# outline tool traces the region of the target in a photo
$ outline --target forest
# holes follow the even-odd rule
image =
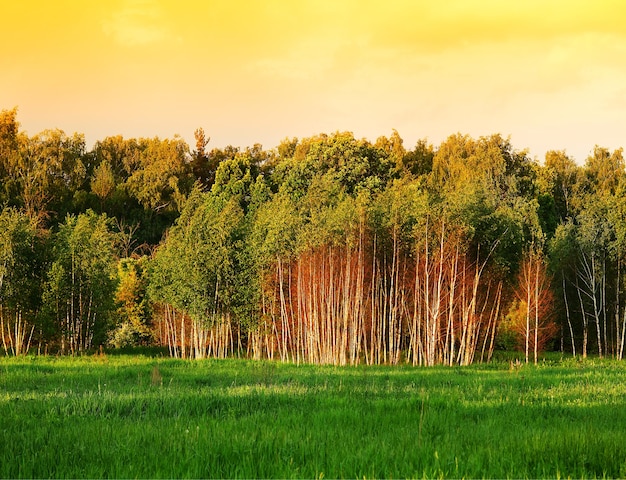
[[[500,134],[477,138],[453,133],[437,147],[422,139],[409,149],[396,131],[373,142],[342,132],[290,139],[267,151],[262,146],[211,148],[209,137],[198,128],[193,147],[181,139],[106,137],[87,150],[84,135],[53,129],[30,136],[21,131],[16,108],[0,112],[0,323],[3,353],[18,356],[29,352],[71,354],[111,348],[161,345],[175,358],[242,357],[301,363],[345,365],[363,364],[462,365],[490,361],[497,350],[518,350],[526,362],[536,362],[541,351],[551,350],[574,356],[623,357],[626,331],[626,174],[622,149],[612,151],[597,145],[580,166],[563,150],[550,151],[540,163]]]

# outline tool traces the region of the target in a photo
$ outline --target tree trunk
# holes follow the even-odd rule
[[[566,317],[570,333],[573,357],[576,357],[576,352],[574,335],[570,316],[570,312],[569,305],[567,297],[565,276],[563,271],[561,271],[563,289],[564,301],[566,312]]]
[[[578,275],[576,275],[576,288],[579,300],[581,311],[583,326],[583,334],[582,355],[583,359],[587,359],[588,330],[588,321],[583,299],[582,297],[581,288],[579,285]]]

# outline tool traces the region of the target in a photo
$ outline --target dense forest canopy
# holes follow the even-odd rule
[[[436,147],[423,139],[407,149],[397,131],[372,143],[347,132],[288,139],[269,151],[260,146],[212,148],[204,131],[197,129],[192,147],[180,139],[106,137],[87,151],[84,136],[51,129],[30,137],[20,130],[15,109],[0,112],[0,327],[4,352],[19,355],[31,349],[76,353],[104,346],[162,345],[174,356],[198,358],[236,354],[301,362],[348,364],[364,363],[463,364],[489,360],[496,349],[518,349],[535,362],[542,349],[558,349],[574,355],[623,356],[626,326],[626,308],[623,291],[626,278],[626,185],[623,151],[597,147],[581,166],[563,151],[550,151],[540,164],[499,134],[477,138],[455,133]]]

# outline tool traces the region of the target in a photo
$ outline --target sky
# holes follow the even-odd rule
[[[498,133],[510,138],[514,147],[541,161],[547,150],[563,150],[581,165],[596,145],[614,150],[626,145],[626,0],[115,0],[0,0],[0,109],[18,108],[18,122],[30,136],[50,127],[85,134],[88,149],[107,136],[170,138],[178,134],[194,147],[194,131],[201,127],[211,139],[208,147],[263,145],[268,150],[286,139],[347,130],[372,142],[397,130],[409,150],[421,138],[436,146],[455,132],[477,137]]]

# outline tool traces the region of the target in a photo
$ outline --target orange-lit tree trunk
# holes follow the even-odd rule
[[[552,339],[558,330],[558,326],[552,321],[554,298],[550,283],[551,279],[547,272],[546,264],[541,252],[531,251],[526,253],[520,266],[515,294],[517,300],[513,305],[509,315],[512,323],[512,327],[522,340],[526,363],[528,363],[532,354],[534,364],[538,362],[538,355],[544,348],[548,341]]]

